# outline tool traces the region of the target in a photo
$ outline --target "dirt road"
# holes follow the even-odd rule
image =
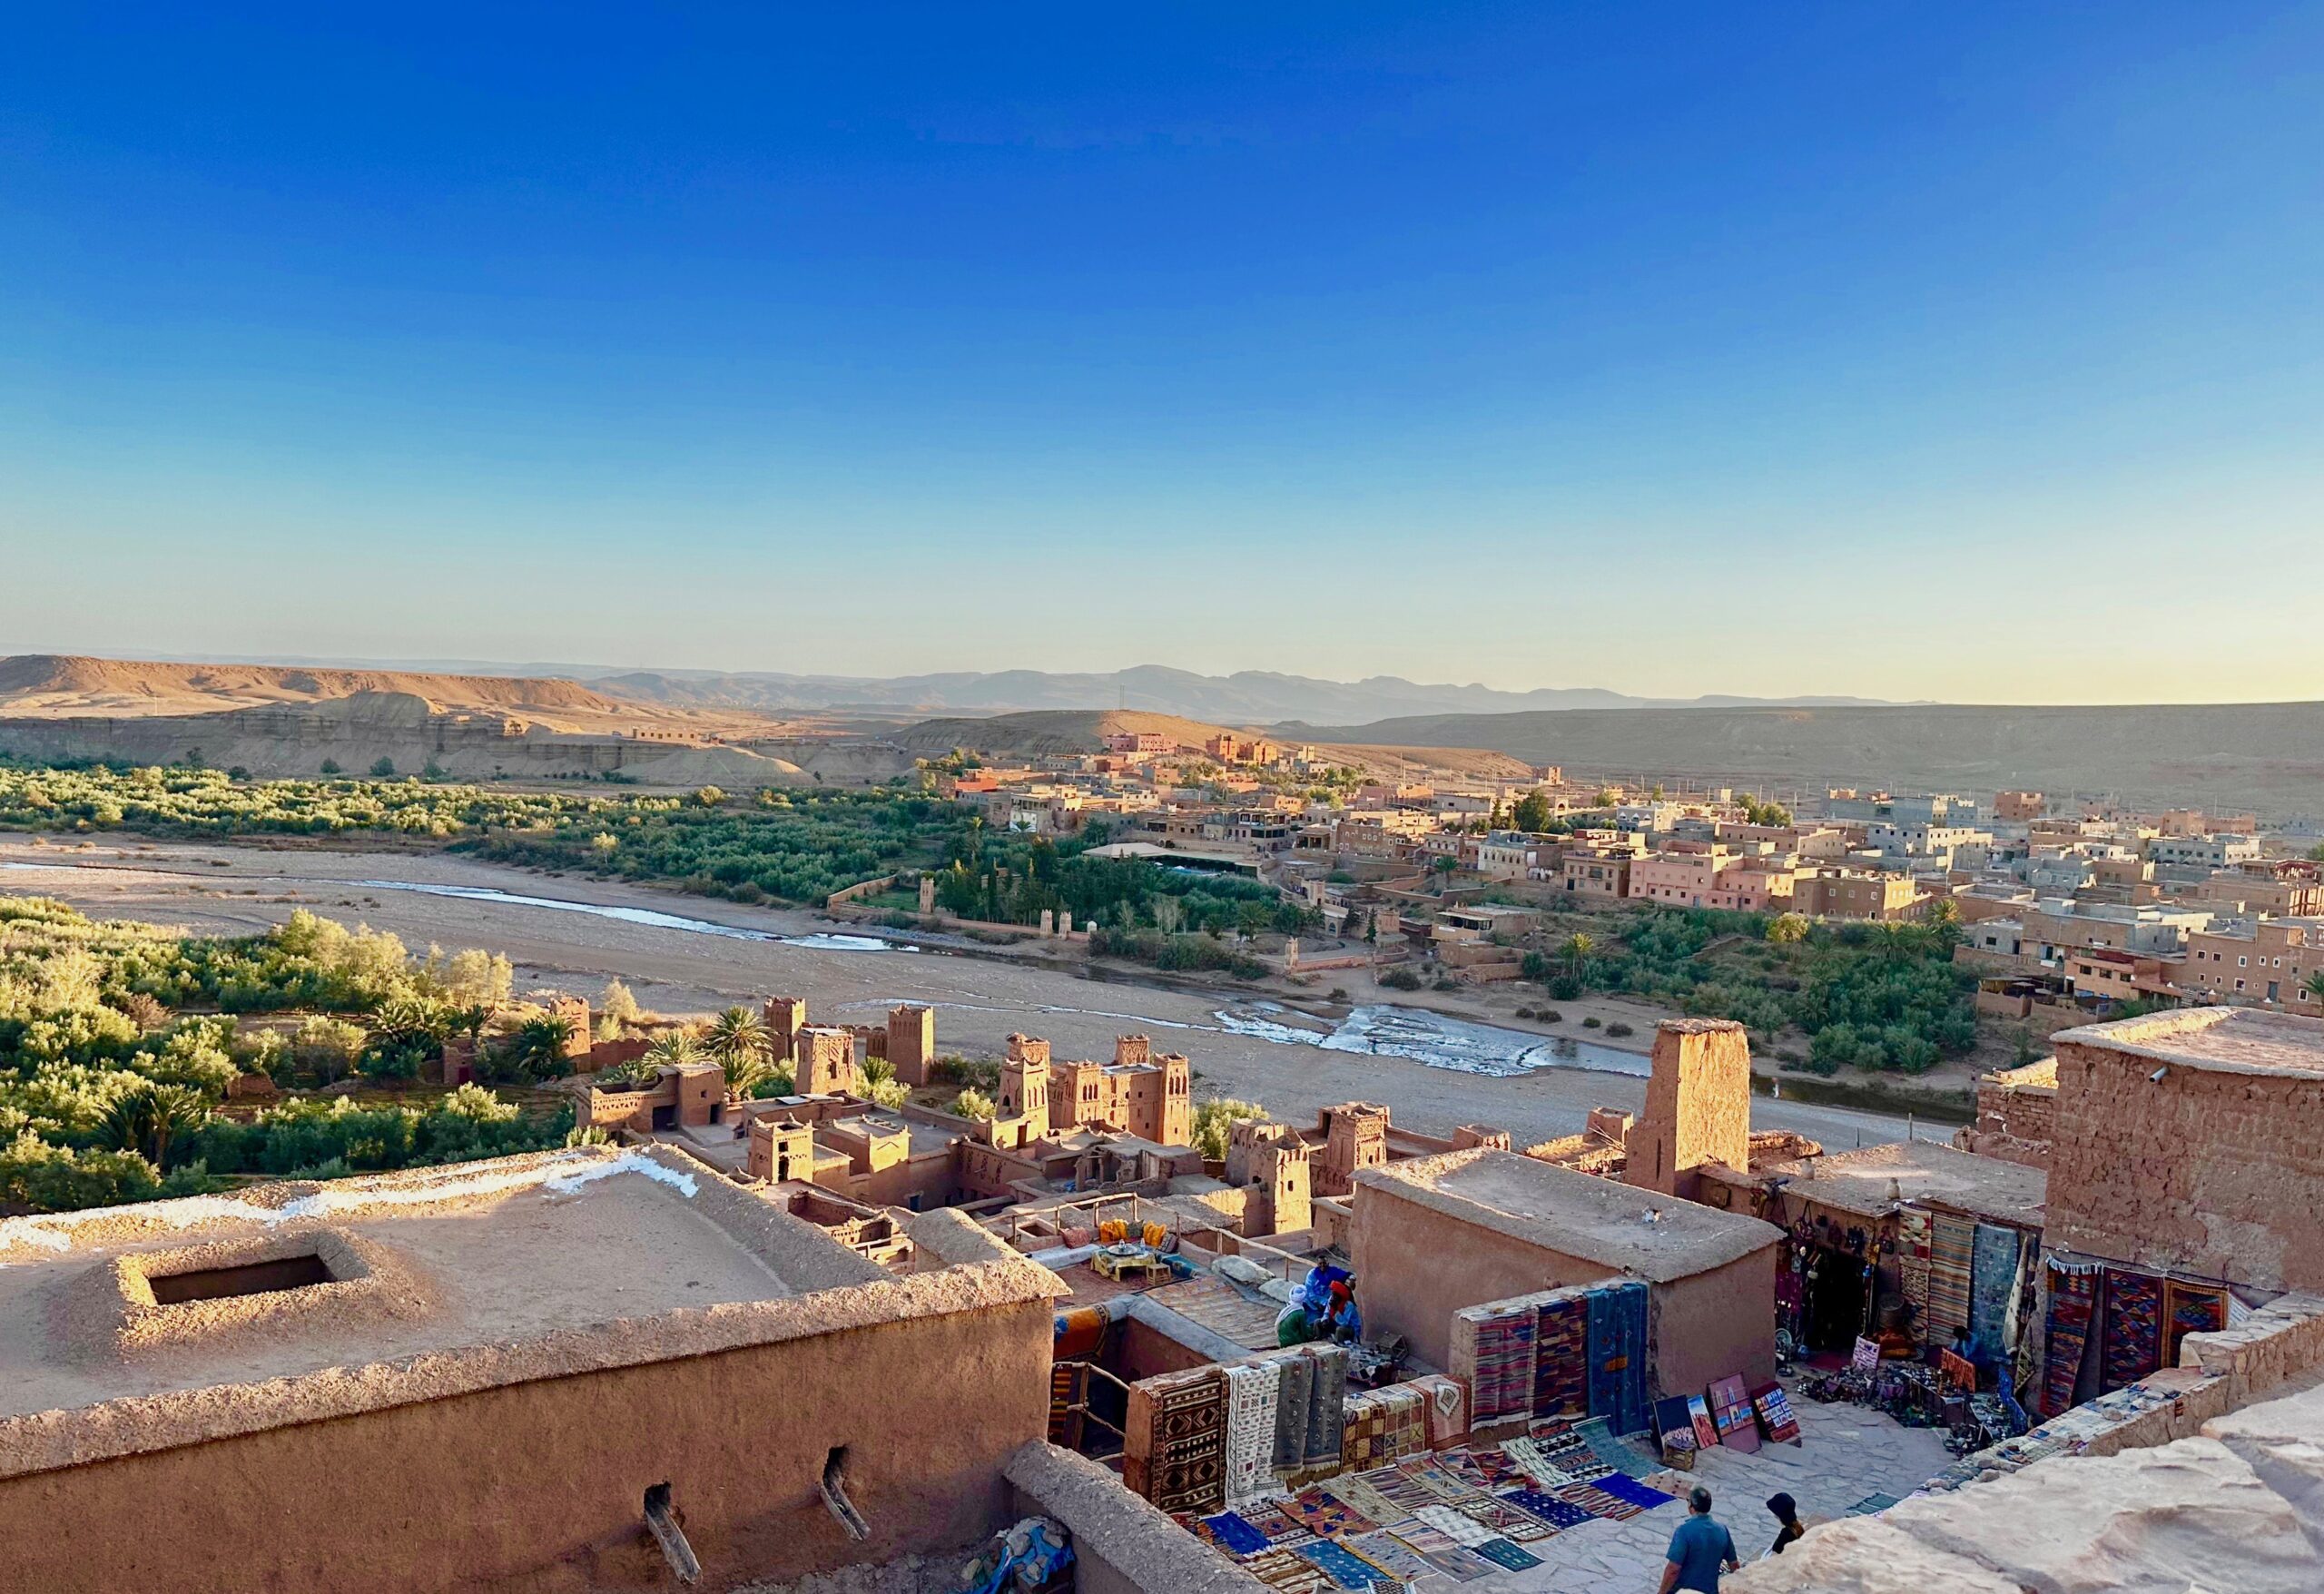
[[[478,946],[505,952],[519,968],[519,990],[555,987],[594,996],[608,978],[623,979],[645,1008],[682,1013],[780,994],[805,995],[814,1016],[867,1023],[901,1000],[935,1004],[940,1048],[971,1056],[998,1056],[1014,1030],[1049,1038],[1059,1056],[1109,1057],[1116,1035],[1137,1030],[1193,1059],[1198,1094],[1221,1093],[1262,1102],[1278,1117],[1306,1120],[1322,1106],[1355,1097],[1388,1103],[1399,1123],[1436,1134],[1467,1122],[1507,1127],[1521,1144],[1580,1131],[1593,1105],[1637,1110],[1645,1089],[1640,1076],[1561,1065],[1502,1077],[1393,1057],[1354,1055],[1288,1037],[1328,1035],[1346,1014],[1345,1003],[1275,1009],[1227,994],[1088,978],[1076,959],[982,956],[934,940],[916,950],[799,911],[760,909],[596,880],[528,873],[445,855],[113,841],[81,845],[0,838],[0,894],[53,896],[94,916],[141,920],[202,933],[248,933],[278,924],[298,907],[397,933],[414,950]],[[1901,1117],[1764,1099],[1754,1104],[1757,1127],[1797,1129],[1837,1149],[1905,1137]],[[1494,1025],[1513,1048],[1551,1037],[1453,999],[1426,1005]],[[533,899],[529,902],[436,893],[472,891]]]

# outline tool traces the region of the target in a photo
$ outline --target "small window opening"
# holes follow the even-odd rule
[[[146,1281],[157,1304],[169,1304],[280,1293],[335,1282],[332,1274],[318,1255],[306,1254],[240,1265],[149,1276]]]

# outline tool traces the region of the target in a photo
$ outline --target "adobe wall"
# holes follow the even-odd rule
[[[1408,1336],[1416,1355],[1439,1370],[1450,1364],[1451,1314],[1463,1308],[1561,1286],[1596,1284],[1610,1275],[1605,1264],[1551,1251],[1364,1186],[1358,1190],[1351,1254],[1367,1338],[1395,1332]],[[1697,1392],[1712,1379],[1739,1372],[1757,1382],[1774,1377],[1775,1238],[1765,1248],[1725,1265],[1665,1284],[1649,1284],[1649,1355],[1653,1381],[1675,1393]]]
[[[1157,1507],[1126,1491],[1109,1471],[1087,1459],[1045,1442],[1024,1447],[1012,1460],[1008,1470],[1016,1514],[1049,1516],[1068,1529],[1075,1550],[1074,1586],[1078,1594],[1265,1594],[1265,1584],[1181,1529]]]
[[[57,1594],[212,1594],[221,1589],[294,1589],[304,1594],[430,1594],[489,1587],[498,1594],[589,1594],[667,1586],[669,1570],[641,1529],[644,1491],[666,1481],[710,1590],[970,1544],[1011,1518],[1002,1469],[1019,1447],[1045,1434],[1052,1310],[1039,1299],[517,1385],[0,1481],[0,1542],[8,1545],[7,1586]],[[817,1485],[830,1450],[845,1446],[847,1491],[872,1530],[868,1543],[850,1541],[822,1503]]]
[[[858,1176],[852,1182],[850,1193],[856,1198],[874,1205],[911,1207],[912,1196],[920,1196],[919,1211],[951,1205],[960,1191],[954,1172],[954,1156],[949,1148],[914,1156],[872,1174]]]
[[[1740,1169],[1748,1167],[1750,1106],[1750,1058],[1745,1026],[1730,1020],[1690,1018],[1662,1021],[1658,1028],[1644,1109],[1627,1136],[1626,1182],[1667,1195],[1679,1193],[1682,1175],[1709,1161]]]
[[[2267,1290],[2324,1289],[2324,1088],[2319,1080],[2172,1066],[2155,1082],[2156,1062],[2072,1040],[2058,1045],[2059,1086],[2051,1152],[2046,1235],[2053,1245],[2159,1268],[2171,1267]]]
[[[1437,1370],[1449,1365],[1452,1314],[1462,1308],[1565,1284],[1591,1283],[1606,1276],[1608,1269],[1550,1253],[1519,1240],[1365,1186],[1355,1191],[1351,1256],[1367,1338],[1395,1332],[1406,1335],[1418,1356]]]
[[[1955,1139],[1957,1148],[2038,1168],[2047,1168],[2055,1127],[2057,1094],[2054,1066],[2035,1065],[1979,1078],[1976,1088],[1976,1117],[1973,1124],[1957,1132]]]
[[[1650,1377],[1664,1393],[1699,1393],[1715,1380],[1739,1373],[1753,1385],[1775,1379],[1777,1245],[1772,1243],[1766,1248],[1708,1272],[1649,1287],[1649,1354]]]
[[[1126,1316],[1117,1321],[1117,1349],[1108,1359],[1109,1369],[1128,1383],[1165,1373],[1187,1371],[1206,1364],[1212,1359],[1200,1350],[1187,1345],[1134,1316]]]

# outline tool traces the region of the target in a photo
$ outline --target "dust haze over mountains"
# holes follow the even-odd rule
[[[1869,705],[1880,701],[1839,695],[1765,698],[1715,694],[1690,699],[1650,698],[1598,687],[1543,688],[1514,693],[1477,684],[1417,684],[1396,676],[1374,676],[1353,684],[1256,670],[1219,677],[1156,664],[1108,672],[1064,673],[1036,670],[946,672],[891,677],[676,669],[626,669],[600,665],[541,663],[519,664],[473,660],[369,661],[290,658],[228,660],[204,659],[181,661],[230,669],[263,664],[316,672],[366,672],[562,679],[646,703],[790,713],[838,710],[911,715],[993,714],[1048,709],[1123,708],[1227,724],[1348,723],[1419,714],[1494,713],[1542,710],[1758,705]]]
[[[1483,779],[1521,779],[1521,765],[1556,763],[1576,776],[1683,777],[1804,792],[1831,784],[1978,792],[2019,787],[2290,818],[2324,814],[2324,704],[2119,706],[1885,704],[1833,699],[1770,704],[1714,697],[1672,704],[1592,688],[1513,693],[1381,678],[1344,684],[1252,671],[1222,677],[1151,666],[1109,673],[968,672],[890,678],[487,664],[465,661],[459,674],[367,664],[129,662],[47,654],[0,659],[0,747],[32,755],[172,761],[192,750],[267,772],[310,773],[324,754],[354,770],[383,756],[408,769],[430,757],[458,774],[572,774],[660,763],[648,779],[751,782],[880,779],[953,744],[1013,756],[1093,747],[1108,717],[1169,715],[1196,728],[1265,729],[1284,740],[1383,753]]]

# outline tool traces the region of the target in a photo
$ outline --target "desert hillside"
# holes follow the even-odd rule
[[[1106,735],[1128,733],[1156,733],[1169,737],[1183,746],[1197,747],[1226,727],[1167,714],[1122,710],[1053,709],[978,717],[960,716],[928,719],[897,733],[895,740],[922,757],[934,757],[962,746],[986,755],[1020,757],[1088,752],[1101,747]]]
[[[669,711],[615,699],[566,679],[439,674],[391,671],[124,661],[75,655],[30,654],[0,658],[0,715],[11,718],[175,715],[220,713],[258,706],[321,703],[367,693],[397,694],[423,700],[441,712],[495,712],[544,719],[635,718],[665,715]]]
[[[613,774],[652,786],[877,781],[910,769],[909,755],[878,737],[812,733],[746,711],[674,707],[609,696],[565,679],[260,665],[164,664],[61,655],[23,655],[0,660],[0,751],[36,759],[118,759],[155,763],[198,762],[266,776],[315,776],[327,761],[347,773],[366,772],[383,760],[405,774],[432,767],[462,779],[538,779]]]
[[[2199,804],[2280,817],[2324,813],[2324,703],[2108,707],[1945,706],[1636,709],[1414,717],[1349,726],[1282,725],[1276,735],[1323,741],[1491,749],[1585,776],[1695,775],[1810,789],[1828,783],[1982,793],[2023,787],[2057,793],[2112,794],[2144,802]]]
[[[1184,747],[1196,748],[1225,730],[1246,735],[1272,734],[1246,725],[1226,726],[1170,715],[1131,710],[1047,710],[979,718],[953,717],[928,720],[894,734],[893,740],[921,757],[934,757],[960,747],[991,757],[1032,757],[1096,751],[1108,734],[1135,732],[1161,733]],[[1313,746],[1331,760],[1390,778],[1432,774],[1485,780],[1523,780],[1531,772],[1521,761],[1493,751],[1454,747],[1407,746],[1390,748],[1299,737],[1287,739]]]

